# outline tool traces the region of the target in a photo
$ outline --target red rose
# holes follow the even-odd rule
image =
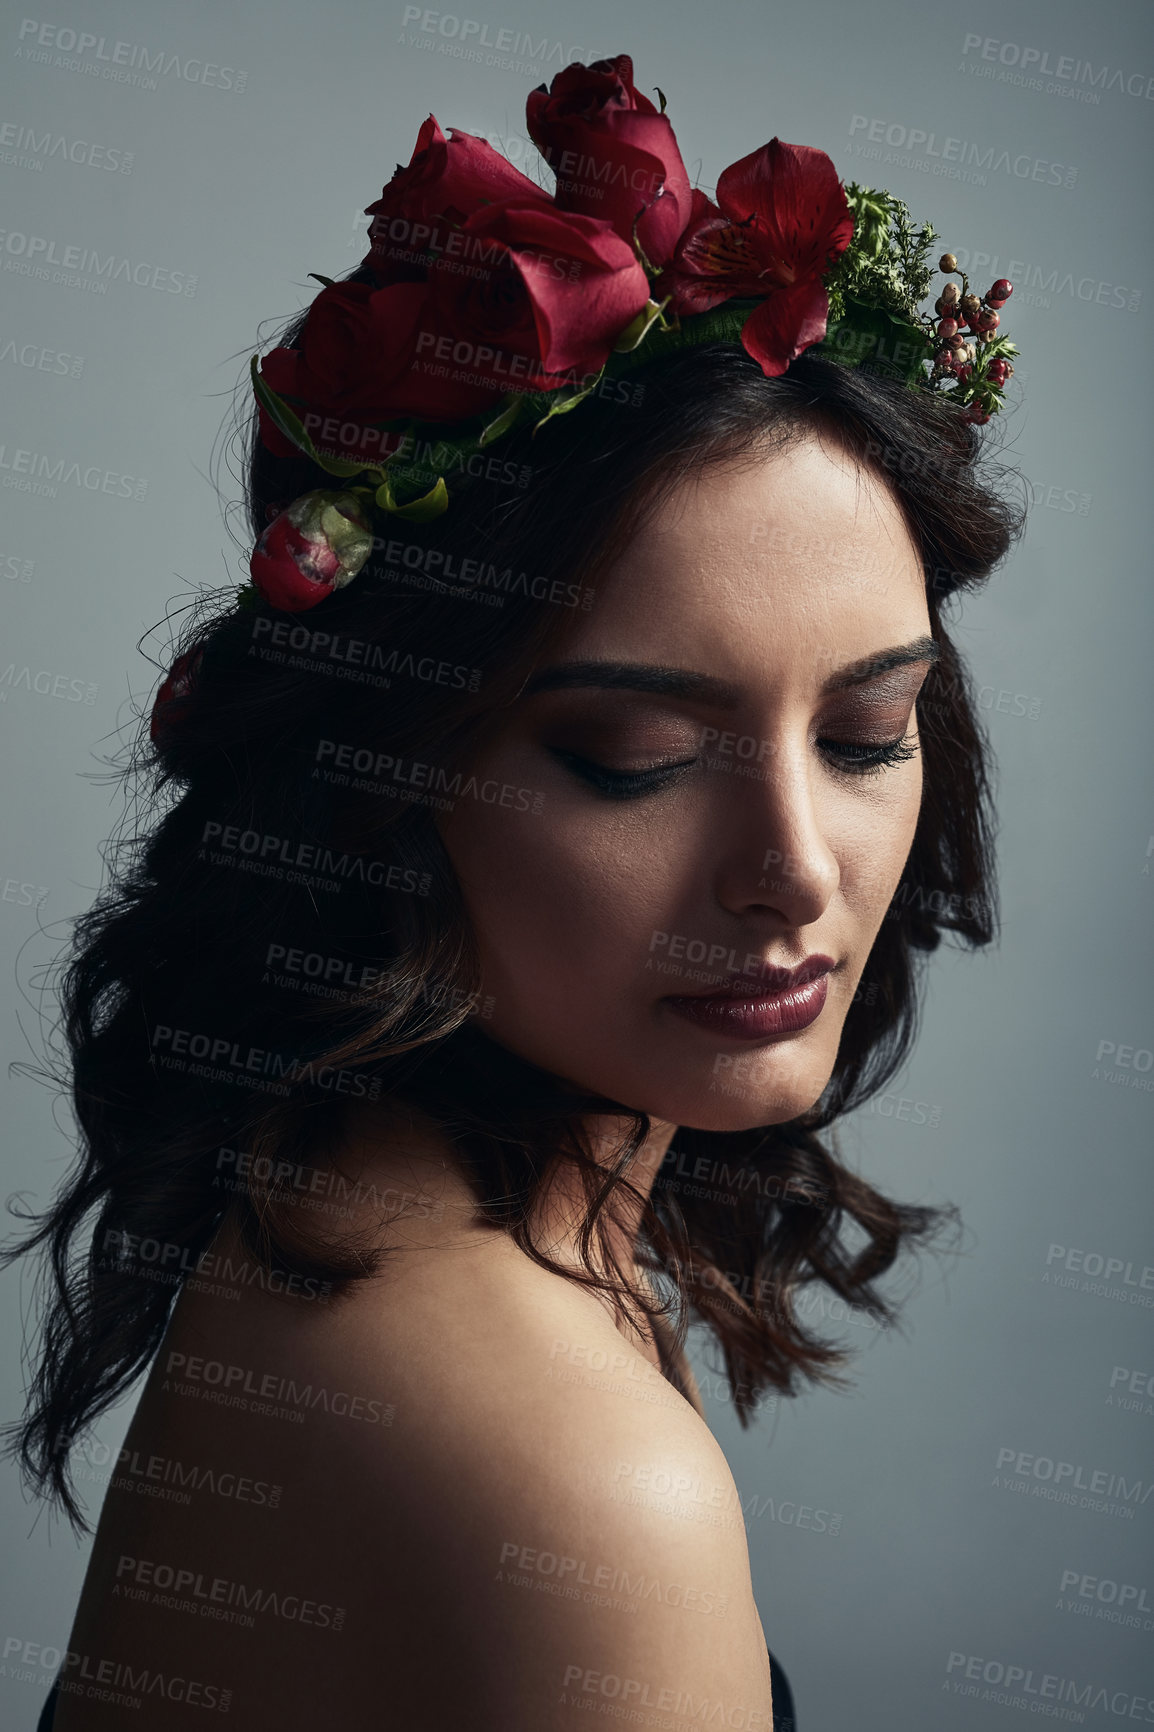
[[[446,229],[459,224],[483,204],[510,198],[534,198],[548,202],[550,196],[484,140],[452,127],[447,140],[432,113],[422,126],[408,167],[399,166],[378,200],[365,209],[374,219],[369,229],[371,244],[361,266],[373,268],[385,280],[396,280],[414,272],[423,274],[428,250],[439,251]]]
[[[553,389],[601,368],[618,336],[646,304],[650,294],[647,276],[632,250],[606,221],[559,211],[551,201],[510,199],[479,207],[455,234],[451,250],[429,273],[438,325],[454,338],[448,360],[466,376],[481,377],[498,389]],[[438,355],[430,348],[431,363],[438,364]]]
[[[632,57],[624,54],[587,65],[571,64],[557,74],[548,90],[541,84],[527,98],[527,130],[557,175],[555,201],[561,209],[610,221],[617,233],[632,245],[633,225],[640,212],[636,236],[649,262],[658,269],[667,264],[691,214],[691,188],[669,120],[633,85]]]
[[[178,726],[187,706],[186,701],[193,689],[203,649],[200,644],[177,657],[157,692],[150,717],[150,738],[154,744],[161,745],[164,733],[174,725]]]
[[[363,283],[338,283],[321,291],[312,305],[297,350],[282,347],[271,351],[261,364],[260,373],[274,392],[285,398],[318,450],[371,464],[380,462],[400,443],[403,433],[382,434],[374,424],[416,413],[431,420],[450,420],[476,413],[494,403],[494,392],[454,378],[413,371],[417,355],[435,343],[434,316],[427,283],[399,282],[379,289]],[[296,448],[261,409],[262,441],[279,456],[296,454]]]
[[[770,377],[782,373],[794,357],[826,335],[829,297],[819,278],[848,246],[855,222],[831,159],[819,149],[789,145],[776,138],[725,169],[717,184],[717,205],[695,188],[691,218],[670,265],[654,287],[655,298],[672,294],[671,310],[684,314],[704,311],[731,297],[765,297],[745,322],[741,342]]]
[[[317,489],[298,498],[265,527],[250,560],[252,582],[271,605],[281,610],[294,612],[308,610],[356,576],[372,551],[373,535],[355,496]]]

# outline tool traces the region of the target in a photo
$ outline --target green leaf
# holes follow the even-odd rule
[[[984,362],[999,357],[1009,359],[1020,352],[1018,347],[1008,338],[999,333],[993,336],[991,340],[981,345],[979,351]]]
[[[855,220],[852,243],[863,257],[879,258],[885,253],[888,241],[891,215],[890,203],[885,193],[850,182],[843,188]]]
[[[882,308],[868,306],[847,298],[843,317],[827,326],[826,336],[812,350],[822,358],[853,366],[872,359],[887,370],[913,383],[923,376],[922,363],[932,355],[924,329],[896,317]]]
[[[597,374],[590,385],[562,398],[555,398],[548,410],[532,427],[532,436],[535,436],[539,429],[555,416],[569,412],[581,402],[594,390],[604,371],[604,366]]]
[[[394,505],[392,508],[397,515],[412,521],[425,521],[441,515],[447,508],[449,501],[449,493],[443,477],[438,477],[436,484],[426,493],[418,498],[403,505]]]
[[[277,394],[273,392],[261,375],[258,368],[259,356],[253,355],[250,361],[250,371],[255,394],[259,402],[282,433],[308,455],[315,456],[311,442],[300,421]]]
[[[379,465],[359,464],[314,453],[314,461],[329,474],[343,478],[353,477],[368,472],[377,473]]]
[[[883,190],[864,187],[850,180],[842,187],[854,217],[854,231],[849,244],[827,274],[826,285],[830,291],[832,312],[839,314],[843,296],[873,307],[881,307],[912,322],[917,316],[920,303],[928,296],[933,272],[927,256],[937,232],[928,223],[915,230],[907,204]]]
[[[653,359],[710,341],[740,343],[742,330],[749,315],[760,303],[757,299],[733,297],[717,308],[682,317],[676,324],[662,326],[661,321],[655,321],[656,328],[650,328],[643,342],[632,349],[611,353],[605,368],[607,376],[614,378],[626,375]]]
[[[302,423],[284,401],[268,385],[259,372],[258,363],[259,357],[254,355],[249,363],[254,390],[258,400],[280,431],[316,464],[328,473],[341,477],[351,477],[367,472],[378,473],[380,465],[362,464],[323,456],[316,449]]]
[[[482,447],[492,442],[510,429],[519,418],[524,407],[524,394],[515,394],[512,401],[496,418],[482,429],[478,437],[477,444]]]
[[[648,277],[654,278],[660,274],[660,268],[654,265],[647,257],[638,237],[638,225],[645,212],[642,208],[634,218],[631,230],[631,243],[636,257]]]
[[[443,477],[439,477],[434,487],[425,494],[403,505],[396,501],[390,478],[386,472],[375,496],[376,504],[382,509],[412,521],[424,521],[444,513],[449,501],[449,494]]]
[[[637,315],[621,333],[613,345],[614,352],[625,353],[630,352],[638,347],[655,321],[661,316],[663,307],[669,299],[668,295],[661,303],[650,299]]]

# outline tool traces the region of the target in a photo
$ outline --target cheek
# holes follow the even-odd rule
[[[605,972],[643,968],[653,930],[660,926],[665,894],[659,861],[671,858],[652,836],[639,834],[627,820],[596,821],[587,811],[581,815],[547,810],[539,817],[501,812],[454,813],[442,829],[442,837],[458,877],[486,976],[512,990],[516,981],[550,971],[558,988],[565,980],[571,990]]]
[[[856,798],[839,826],[840,838],[837,848],[841,862],[841,894],[856,916],[875,931],[901,881],[917,827],[922,795],[922,774],[920,758],[905,766],[875,797]]]

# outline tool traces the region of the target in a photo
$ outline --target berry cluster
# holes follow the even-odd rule
[[[932,381],[952,375],[966,394],[965,418],[980,425],[988,421],[993,410],[1000,406],[1000,392],[1014,369],[1008,357],[1018,350],[999,335],[1000,311],[1012,293],[1012,283],[1000,277],[981,298],[970,291],[966,273],[959,271],[956,256],[948,251],[939,258],[939,268],[944,274],[961,276],[961,289],[955,282],[947,282],[933,307],[938,319],[931,332],[935,342]]]

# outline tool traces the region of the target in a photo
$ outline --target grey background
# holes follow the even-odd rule
[[[1032,485],[1027,539],[957,628],[978,680],[997,756],[1005,930],[997,953],[931,961],[923,1033],[905,1077],[840,1131],[845,1157],[899,1198],[959,1203],[969,1229],[963,1257],[923,1264],[898,1335],[852,1319],[840,1333],[860,1349],[854,1389],[770,1405],[744,1435],[699,1353],[712,1420],[748,1505],[753,1576],[767,1636],[793,1679],[803,1731],[1020,1726],[1035,1711],[997,1698],[998,1665],[1031,1671],[1034,1703],[1048,1673],[1092,1694],[1067,1720],[1154,1722],[1153,1398],[1110,1404],[1112,1374],[1153,1371],[1154,1252],[1149,1173],[1154,1104],[1149,953],[1154,844],[1149,762],[1150,223],[1142,208],[1154,108],[1154,29],[1146,6],[849,4],[566,4],[511,0],[406,20],[403,4],[61,2],[29,32],[12,8],[0,28],[0,405],[0,720],[5,742],[0,868],[0,974],[5,1059],[27,1060],[43,1038],[42,970],[101,880],[101,848],[121,810],[101,762],[158,677],[135,643],[171,606],[244,574],[208,472],[232,389],[265,321],[280,321],[317,292],[305,273],[344,274],[364,250],[362,210],[409,153],[425,115],[489,138],[525,167],[524,98],[568,60],[631,52],[640,89],[663,88],[690,175],[711,191],[722,168],[774,135],[827,150],[840,173],[899,193],[963,260],[985,251],[976,286],[1008,273],[1017,286],[1003,321],[1020,348],[1005,452]],[[86,1551],[26,1500],[10,1465],[0,1479],[7,1574],[0,1592],[0,1720],[30,1727],[47,1683],[46,1667],[19,1668],[10,1643],[65,1643]],[[4,1071],[4,1189],[43,1204],[71,1158],[66,1113],[42,1087]],[[166,271],[181,291],[114,279],[104,293],[23,274],[30,236]],[[1000,1450],[1123,1478],[1114,1513],[1047,1500],[1030,1470],[998,1476]],[[36,47],[42,24],[163,52],[169,69],[117,82],[97,56]],[[1143,1590],[1138,1628],[1069,1611],[1063,1571]],[[4,1276],[3,1409],[21,1405],[21,1333],[32,1290],[28,1270]],[[20,488],[22,450],[90,475],[39,494]],[[1061,89],[1021,82],[1024,49],[1074,61]],[[101,1423],[97,1451],[118,1446],[132,1403]],[[964,141],[942,157],[907,139],[911,129]],[[104,148],[94,164],[51,153],[57,139]],[[904,148],[857,153],[872,121]],[[802,1505],[842,1517],[835,1535],[798,1513]],[[1125,1065],[1097,1062],[1104,1041],[1135,1050]],[[466,21],[477,61],[458,54]]]

